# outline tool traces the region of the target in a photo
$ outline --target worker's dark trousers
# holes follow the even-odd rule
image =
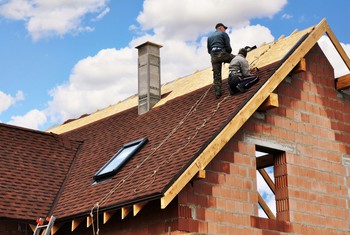
[[[222,83],[222,63],[230,63],[231,61],[234,57],[235,56],[231,54],[223,51],[219,52],[215,52],[211,54],[211,60],[213,72],[213,82],[215,94],[218,97],[222,95],[222,89],[221,91]]]
[[[252,86],[259,81],[259,77],[254,75],[244,77],[237,75],[230,75],[228,79],[228,82],[230,90],[230,94],[232,95],[240,92],[244,92],[246,91]]]

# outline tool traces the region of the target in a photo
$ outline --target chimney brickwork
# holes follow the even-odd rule
[[[150,42],[146,42],[136,47],[138,50],[138,114],[140,115],[147,112],[160,100],[161,96],[161,90],[160,67],[160,48],[163,46]]]

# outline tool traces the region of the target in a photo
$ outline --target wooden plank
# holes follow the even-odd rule
[[[29,224],[30,227],[33,232],[35,231],[37,225]]]
[[[132,209],[132,207],[130,206],[126,207],[122,207],[121,212],[121,219],[123,219],[129,214]]]
[[[275,185],[274,183],[268,174],[265,169],[261,168],[263,169],[258,169],[259,172],[271,190],[275,195]]]
[[[189,166],[166,191],[161,199],[161,208],[164,209],[191,180],[197,173],[201,169],[197,166],[207,166],[210,162],[233,136],[243,125],[284,79],[292,70],[295,66],[311,49],[325,32],[325,19],[323,19],[309,34],[308,36],[283,63],[270,78],[250,100],[245,105],[237,114],[207,146],[202,152]]]
[[[279,107],[278,95],[275,93],[271,93],[265,101],[259,106],[258,111],[266,111],[270,109]]]
[[[55,223],[57,224],[54,224],[51,230],[51,235],[54,235],[63,225],[63,223],[58,223],[60,224]]]
[[[340,55],[345,64],[350,71],[350,60],[347,54],[339,42],[339,41],[336,37],[332,30],[329,26],[327,22],[325,22],[324,25],[326,33],[329,38],[337,51]]]
[[[86,227],[89,228],[92,224],[94,221],[92,217],[90,216],[88,216],[87,219]]]
[[[112,211],[108,211],[103,213],[103,224],[107,223],[107,222],[116,212],[116,210]]]
[[[72,232],[80,225],[83,220],[84,219],[73,219],[72,222],[71,226],[71,230]]]
[[[301,72],[305,72],[306,70],[306,59],[304,58],[303,57],[292,71],[292,74],[295,74]]]
[[[149,201],[144,201],[146,202],[141,202],[133,205],[133,216],[136,216],[140,211],[148,202]]]
[[[346,74],[346,75],[339,77],[335,79],[335,85],[337,90],[344,90],[350,88],[350,74]]]
[[[256,166],[257,170],[271,166],[275,165],[274,164],[273,156],[272,154],[269,154],[265,155],[261,157],[257,157],[256,160]]]
[[[270,220],[271,219],[276,219],[275,215],[273,213],[268,206],[260,194],[259,192],[258,194],[258,202],[261,207],[264,211]]]
[[[195,177],[197,179],[205,179],[206,177],[206,171],[204,170],[199,170]]]

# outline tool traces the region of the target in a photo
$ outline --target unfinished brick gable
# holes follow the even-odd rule
[[[331,66],[319,46],[315,45],[306,56],[307,71],[293,75],[291,79],[283,82],[275,91],[279,96],[280,107],[266,113],[264,118],[254,118],[245,124],[245,135],[263,140],[267,143],[278,144],[290,150],[286,152],[288,187],[290,210],[290,220],[296,233],[304,235],[306,230],[311,234],[349,234],[349,188],[344,178],[348,169],[342,163],[342,157],[350,154],[348,150],[350,142],[350,127],[348,122],[350,115],[349,101],[341,97],[334,88],[334,74]]]
[[[291,79],[286,79],[275,91],[279,97],[280,107],[254,116],[244,126],[225,146],[206,168],[206,179],[194,181],[191,185],[187,185],[178,196],[178,204],[188,212],[186,226],[179,226],[179,231],[209,234],[343,234],[348,234],[350,230],[349,213],[349,166],[343,165],[342,157],[347,154],[350,138],[348,100],[342,98],[334,88],[334,77],[332,68],[319,46],[315,45],[313,49],[306,55],[307,71],[293,75]],[[257,144],[278,147],[285,151],[276,162],[282,167],[274,177],[283,177],[282,197],[276,197],[277,211],[280,215],[274,220],[258,217],[258,195],[256,187],[256,177],[255,148]]]

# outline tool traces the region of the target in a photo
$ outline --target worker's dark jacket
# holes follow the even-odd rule
[[[232,49],[230,45],[230,39],[227,33],[219,30],[218,30],[214,32],[208,37],[207,44],[208,53],[210,54],[213,52],[220,51],[224,51],[228,53],[232,53]]]

